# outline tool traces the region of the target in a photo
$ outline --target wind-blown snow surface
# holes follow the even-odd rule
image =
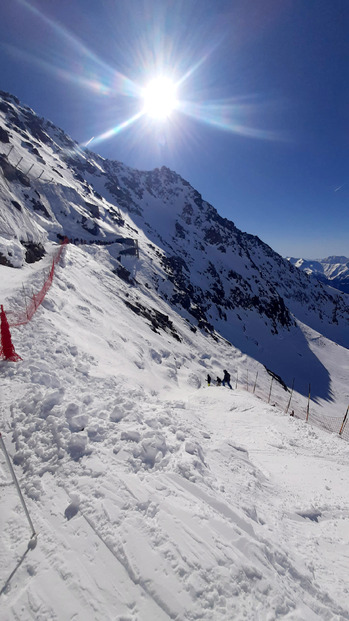
[[[158,299],[120,280],[110,271],[110,256],[104,248],[68,246],[46,299],[30,323],[11,332],[22,363],[1,362],[1,433],[15,466],[38,537],[36,549],[26,550],[31,533],[3,456],[0,452],[1,552],[0,561],[1,619],[12,620],[104,621],[271,620],[349,619],[349,533],[348,442],[282,413],[289,395],[278,387],[269,406],[266,402],[270,377],[260,372],[256,396],[235,385],[236,369],[248,368],[253,379],[258,364],[224,341],[218,342],[198,331],[194,334],[185,320],[172,314],[172,328],[155,332],[147,321],[124,304],[136,294],[140,303],[168,314],[170,309]],[[315,334],[306,336],[329,373],[337,400],[324,406],[345,412],[347,396],[348,351]],[[49,265],[50,255],[38,263],[16,270],[0,265],[0,275],[6,309],[21,304],[21,282],[36,289],[42,281],[43,262]],[[231,370],[234,390],[206,386],[205,374],[220,375],[224,367]],[[130,257],[129,270],[136,269],[137,261]],[[294,406],[306,407],[298,394]]]

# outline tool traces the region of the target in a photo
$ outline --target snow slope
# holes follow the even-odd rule
[[[164,331],[156,331],[123,303],[123,296],[134,295],[133,286],[118,281],[105,264],[108,250],[96,247],[85,249],[69,245],[49,293],[30,324],[13,330],[13,341],[24,362],[16,363],[0,362],[2,384],[1,431],[12,457],[38,537],[36,549],[27,551],[30,531],[2,454],[0,463],[2,552],[0,566],[1,612],[5,620],[112,620],[135,621],[211,619],[349,619],[349,600],[346,577],[349,566],[347,466],[349,461],[349,444],[340,438],[286,415],[276,406],[266,403],[270,376],[260,374],[255,396],[239,380],[238,389],[207,387],[204,380],[208,371],[214,376],[224,367],[234,370],[248,364],[252,375],[253,362],[223,342],[218,344],[201,332],[194,333],[180,316],[173,325],[181,340]],[[20,301],[16,280],[12,285],[12,268],[0,266],[8,306]],[[23,267],[22,278],[33,285],[41,280],[41,265],[36,264]],[[287,395],[280,388],[274,398],[286,401]]]
[[[189,184],[168,169],[139,172],[80,149],[68,136],[5,93],[0,101],[0,300],[6,311],[23,311],[26,299],[43,287],[59,239],[65,235],[77,242],[66,246],[48,294],[29,324],[12,329],[12,340],[21,362],[0,361],[1,386],[0,431],[19,480],[38,537],[36,546],[5,460],[0,451],[0,486],[2,549],[0,560],[0,615],[4,620],[115,621],[285,619],[294,621],[318,619],[349,619],[348,573],[349,565],[347,468],[349,459],[348,428],[340,439],[338,432],[349,401],[348,300],[313,282],[256,238],[244,233],[221,217]],[[225,368],[231,372],[233,389],[206,385],[206,375],[221,376]],[[295,418],[285,414],[292,378],[296,379],[292,402]],[[309,423],[305,422],[309,382],[311,393]]]

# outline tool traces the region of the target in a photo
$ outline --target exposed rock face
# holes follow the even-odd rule
[[[5,143],[5,144],[10,142],[9,135],[10,137],[9,132],[7,132],[4,128],[0,126],[0,142]]]
[[[22,241],[21,244],[25,247],[26,251],[25,259],[27,263],[33,263],[40,260],[46,254],[44,246],[40,243],[38,243],[27,241]]]

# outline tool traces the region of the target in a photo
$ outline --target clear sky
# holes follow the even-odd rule
[[[186,179],[224,216],[230,219],[242,230],[257,235],[282,255],[321,258],[331,255],[349,255],[349,0],[91,0],[2,0],[0,6],[0,89],[11,92],[41,115],[59,126],[80,143],[90,141],[89,148],[104,156],[143,170],[166,165]],[[160,73],[177,84],[178,106],[166,120],[159,120],[140,113],[143,109],[142,88]]]

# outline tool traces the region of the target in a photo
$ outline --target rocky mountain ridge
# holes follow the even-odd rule
[[[152,296],[153,306],[159,298],[189,323],[193,331],[200,330],[215,339],[223,338],[283,376],[290,385],[285,357],[299,361],[300,369],[314,365],[314,374],[325,373],[314,359],[303,335],[305,326],[345,347],[349,347],[349,298],[324,286],[275,252],[257,237],[240,231],[232,222],[222,216],[186,181],[166,167],[149,171],[136,171],[119,162],[107,160],[80,146],[50,122],[40,118],[10,94],[1,93],[0,104],[0,251],[3,263],[19,267],[28,257],[28,245],[39,260],[46,245],[65,236],[79,244],[96,244],[104,248],[116,279],[120,278],[130,286],[130,311],[137,307],[137,289]],[[269,345],[270,334],[275,337],[275,346],[271,352]],[[305,353],[293,344],[304,341]]]

